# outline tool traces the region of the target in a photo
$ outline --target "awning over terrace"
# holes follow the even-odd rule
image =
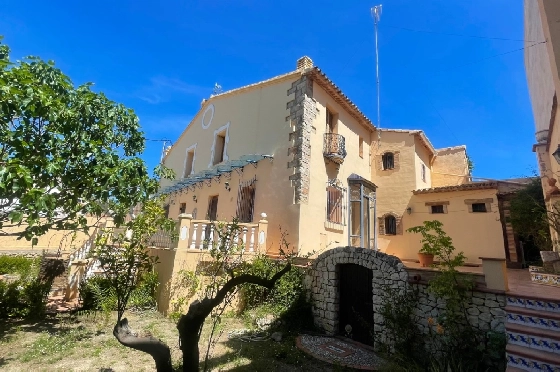
[[[159,194],[168,194],[180,191],[186,188],[195,187],[197,184],[200,185],[205,181],[211,182],[212,179],[221,177],[223,175],[233,172],[234,170],[241,171],[246,166],[251,164],[257,166],[258,162],[264,159],[273,159],[273,155],[252,154],[254,155],[243,155],[237,160],[232,160],[220,163],[213,167],[200,172],[198,172],[187,177],[176,181],[171,185],[166,187],[159,192]]]

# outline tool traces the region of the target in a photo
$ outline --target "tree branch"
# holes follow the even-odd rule
[[[172,372],[172,368],[170,348],[163,342],[151,336],[145,337],[139,337],[128,327],[128,320],[125,318],[119,321],[118,321],[113,330],[113,334],[118,341],[123,345],[127,347],[147,353],[152,356],[156,364],[156,368],[157,372]]]

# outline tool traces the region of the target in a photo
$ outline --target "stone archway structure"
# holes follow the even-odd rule
[[[408,289],[408,274],[402,262],[396,257],[372,249],[349,247],[339,247],[324,252],[317,257],[313,263],[308,278],[313,304],[313,312],[315,325],[324,330],[328,335],[339,334],[340,288],[339,273],[341,264],[357,264],[373,271],[372,289],[373,317],[370,321],[373,325],[375,334],[383,333],[384,329],[383,323],[384,319],[380,313],[382,302],[381,292],[384,285],[399,291]]]

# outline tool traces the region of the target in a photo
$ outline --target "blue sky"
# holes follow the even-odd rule
[[[3,0],[0,15],[0,32],[12,49],[12,59],[34,54],[54,61],[75,83],[94,82],[96,89],[134,109],[139,116],[147,138],[175,140],[199,109],[201,100],[210,96],[215,81],[227,90],[294,70],[296,58],[307,54],[372,120],[376,120],[376,107],[373,21],[368,10],[379,2],[349,1],[225,1],[167,0],[159,2],[142,0],[55,1]],[[387,128],[424,129],[436,148],[465,144],[475,164],[475,176],[501,178],[530,175],[537,165],[531,149],[534,139],[534,125],[523,64],[523,50],[493,58],[489,57],[521,48],[526,44],[520,41],[447,36],[438,32],[523,40],[523,0],[424,0],[386,0],[380,24],[381,126]],[[161,142],[148,142],[144,158],[152,168],[158,163],[161,152]],[[401,28],[435,32],[412,32]]]

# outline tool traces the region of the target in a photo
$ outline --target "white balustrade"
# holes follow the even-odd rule
[[[196,241],[197,237],[198,223],[195,223],[193,224],[192,233],[193,231],[192,235],[190,248],[192,249],[196,249]]]
[[[251,230],[250,240],[250,244],[249,251],[252,252],[254,251],[255,233],[255,227],[252,227]]]
[[[204,223],[202,223],[201,226],[201,237],[199,247],[200,250],[203,250],[204,246],[204,241],[206,237],[206,226],[208,226]]]

